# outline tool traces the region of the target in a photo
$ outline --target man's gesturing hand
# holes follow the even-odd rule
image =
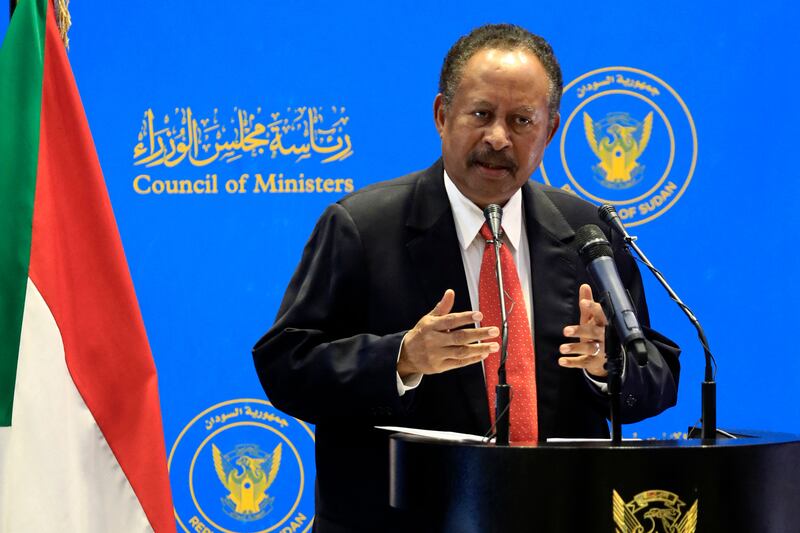
[[[585,369],[588,373],[597,377],[603,377],[607,375],[605,367],[606,358],[605,347],[605,329],[608,323],[600,304],[594,301],[590,285],[582,284],[579,289],[580,324],[564,327],[563,334],[567,337],[579,337],[579,342],[564,343],[560,347],[560,352],[572,356],[559,358],[559,364],[564,367]]]
[[[417,324],[404,337],[400,355],[397,365],[397,371],[402,379],[411,374],[434,374],[476,363],[483,360],[491,353],[499,350],[498,342],[482,343],[481,341],[499,336],[499,329],[495,327],[457,329],[482,320],[483,316],[480,312],[471,312],[451,313],[455,296],[453,290],[448,289],[432,311],[421,318]]]

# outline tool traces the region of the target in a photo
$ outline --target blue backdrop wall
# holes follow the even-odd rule
[[[550,39],[560,59],[566,84],[561,129],[534,179],[568,187],[586,198],[616,201],[646,251],[703,322],[718,364],[720,426],[800,432],[796,385],[800,369],[794,313],[800,291],[795,239],[798,205],[796,67],[796,4],[781,1],[712,3],[571,2],[567,4],[508,1],[491,6],[472,1],[385,4],[289,2],[73,2],[70,57],[103,168],[159,374],[165,432],[177,518],[183,530],[240,531],[307,531],[313,515],[313,429],[268,406],[253,369],[249,349],[270,324],[313,224],[326,205],[353,189],[428,166],[440,155],[431,106],[443,55],[458,36],[485,22],[516,22]],[[653,420],[624,428],[627,436],[679,438],[699,417],[702,352],[691,326],[645,272],[653,324],[684,347],[679,405]],[[224,501],[227,492],[218,479],[213,458],[268,457],[280,443],[283,450],[279,475],[254,514],[240,513]],[[599,133],[613,123],[631,128],[640,146],[647,121],[650,137],[635,166],[612,187],[588,141],[588,128]]]

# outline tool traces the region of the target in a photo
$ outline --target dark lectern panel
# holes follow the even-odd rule
[[[444,443],[416,437],[394,435],[391,440],[391,504],[412,514],[418,531],[444,531],[449,533],[592,532],[638,531],[645,532],[800,532],[800,442],[793,436],[749,432],[753,437],[725,441],[705,446],[700,440],[635,442],[613,447],[605,443],[555,444],[506,448],[480,445]]]

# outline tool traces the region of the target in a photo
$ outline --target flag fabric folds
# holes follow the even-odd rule
[[[83,108],[60,36],[50,0],[20,0],[0,49],[0,300],[0,532],[78,531],[82,532],[175,531],[155,369],[121,243]]]

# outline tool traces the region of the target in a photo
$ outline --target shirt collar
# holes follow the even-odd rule
[[[445,187],[454,217],[458,238],[462,249],[467,249],[478,234],[485,220],[482,210],[461,193],[445,170],[444,179]],[[514,250],[518,250],[521,236],[522,215],[521,190],[517,190],[503,207],[503,215],[502,226],[508,242]]]

